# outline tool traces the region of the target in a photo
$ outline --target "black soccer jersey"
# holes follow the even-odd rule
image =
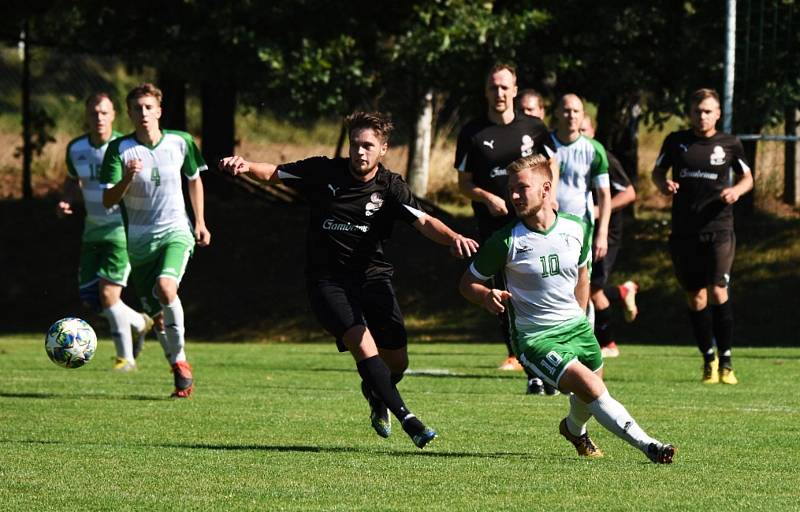
[[[610,194],[612,198],[626,189],[631,185],[631,181],[617,158],[611,152],[606,152],[608,158],[609,168]],[[622,239],[624,219],[622,210],[612,211],[609,222],[608,233],[608,244],[618,244]]]
[[[502,125],[494,124],[486,116],[474,120],[466,124],[459,133],[456,151],[455,168],[461,172],[471,173],[473,183],[478,187],[505,199],[509,215],[499,218],[491,216],[485,204],[476,202],[471,203],[478,222],[489,222],[496,230],[514,218],[513,207],[510,202],[507,191],[508,177],[506,167],[518,158],[534,154],[543,154],[549,158],[555,153],[546,126],[541,119],[516,112],[514,120],[510,124]]]
[[[277,169],[279,178],[287,184],[294,187],[307,198],[310,205],[310,223],[308,232],[307,263],[306,273],[310,278],[341,275],[367,279],[391,277],[393,267],[383,253],[383,242],[389,238],[394,222],[399,219],[411,224],[424,213],[401,176],[388,170],[381,165],[373,179],[367,182],[359,181],[350,173],[348,158],[313,157],[305,160],[279,165]]]
[[[718,132],[709,138],[698,137],[691,129],[671,133],[664,141],[656,166],[666,170],[672,168],[672,180],[679,184],[679,191],[673,196],[672,209],[672,232],[678,235],[729,230],[733,230],[733,208],[720,199],[720,191],[735,184],[733,174],[741,175],[749,170],[740,141],[734,136]]]

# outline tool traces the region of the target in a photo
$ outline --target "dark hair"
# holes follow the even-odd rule
[[[345,121],[349,136],[352,137],[353,132],[357,130],[370,129],[374,131],[376,135],[385,143],[387,143],[394,128],[392,121],[388,115],[380,112],[367,112],[357,111],[348,116]]]
[[[144,96],[152,96],[158,101],[159,105],[161,104],[163,95],[161,90],[152,83],[141,83],[132,89],[128,94],[126,98],[126,105],[130,107],[131,101],[132,101]]]
[[[114,107],[114,103],[110,96],[107,92],[101,91],[97,91],[89,95],[85,101],[85,106],[87,109],[95,106],[100,103],[103,99],[107,99]]]
[[[547,180],[552,181],[553,177],[548,160],[544,155],[539,154],[535,154],[519,158],[510,164],[507,168],[508,174],[516,174],[525,170],[529,169],[533,172],[542,174]]]
[[[702,88],[693,92],[690,97],[690,106],[694,106],[705,100],[705,99],[712,98],[716,101],[718,105],[721,105],[719,95],[715,89],[707,88]]]
[[[515,83],[516,83],[517,75],[516,67],[514,65],[506,63],[495,63],[489,70],[486,75],[487,80],[494,74],[504,70],[508,70],[513,77]]]

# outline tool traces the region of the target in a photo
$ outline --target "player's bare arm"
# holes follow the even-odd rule
[[[462,194],[474,201],[484,203],[487,207],[491,215],[495,217],[502,217],[508,214],[504,199],[485,190],[475,185],[472,179],[472,173],[460,172],[458,178],[459,188]]]
[[[481,306],[491,313],[496,315],[505,312],[505,307],[504,302],[510,299],[513,296],[507,290],[493,289],[489,288],[468,269],[462,276],[459,286],[459,290],[464,298],[473,303]]]
[[[720,194],[720,198],[727,204],[732,204],[738,201],[741,196],[753,189],[753,178],[751,172],[747,171],[742,174],[742,175],[738,182],[734,186],[723,189]]]
[[[584,265],[578,269],[578,280],[575,289],[575,297],[580,306],[584,311],[587,309],[590,296],[590,285],[588,265]]]
[[[232,156],[223,158],[219,161],[218,166],[219,170],[226,172],[234,176],[247,173],[250,177],[266,182],[278,182],[278,176],[276,172],[277,166],[266,162],[250,162],[239,156]]]
[[[597,224],[597,234],[594,239],[593,249],[593,253],[595,260],[601,259],[607,254],[608,248],[608,226],[611,213],[611,200],[610,189],[607,187],[599,187],[597,190],[598,200],[599,216]]]
[[[438,219],[426,214],[418,218],[413,224],[416,229],[429,239],[439,244],[449,246],[453,254],[457,257],[462,259],[470,257],[477,252],[478,244],[475,240],[465,237],[453,231]]]
[[[62,193],[62,200],[58,202],[56,213],[59,218],[74,214],[73,205],[80,200],[80,185],[78,181],[69,177],[64,182]]]
[[[187,188],[193,211],[195,218],[194,235],[198,246],[203,247],[210,245],[211,237],[210,231],[207,229],[204,218],[204,188],[201,178],[197,177],[198,178],[188,181]]]
[[[553,177],[551,186],[551,190],[550,194],[551,198],[550,201],[554,209],[558,210],[557,192],[557,188],[559,183],[560,175],[560,165],[558,160],[553,154],[549,161],[549,166]]]
[[[655,167],[652,173],[652,181],[660,192],[665,195],[673,195],[678,193],[679,188],[679,184],[676,182],[666,178],[667,170],[659,167]]]
[[[143,168],[142,160],[136,159],[125,161],[123,178],[111,188],[103,191],[103,203],[104,207],[109,208],[119,203],[127,192],[134,178]]]

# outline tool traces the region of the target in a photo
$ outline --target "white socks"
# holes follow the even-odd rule
[[[177,296],[172,303],[168,305],[162,304],[165,328],[165,333],[156,332],[164,350],[165,354],[171,365],[181,361],[186,361],[184,349],[185,342],[184,311],[180,300]]]
[[[117,357],[126,360],[130,362],[134,362],[130,315],[127,311],[134,311],[120,300],[109,308],[104,309],[103,313],[108,320],[111,332],[112,339],[115,346]],[[141,314],[135,313],[141,318]]]
[[[592,416],[587,404],[579,399],[576,395],[570,393],[570,408],[569,413],[566,419],[566,424],[569,431],[574,435],[579,436],[586,433],[586,424]]]
[[[610,396],[607,390],[603,395],[587,405],[588,410],[595,417],[598,422],[611,432],[626,441],[630,444],[646,453],[648,446],[652,443],[660,444],[656,439],[652,438],[645,433],[628,412],[623,405]]]

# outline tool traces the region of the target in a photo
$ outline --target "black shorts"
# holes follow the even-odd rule
[[[735,253],[735,235],[733,230],[702,233],[690,235],[670,235],[669,242],[670,252],[677,278],[684,290],[692,292],[711,286],[727,287],[730,280],[730,273]]]
[[[407,336],[402,315],[390,279],[360,281],[352,279],[335,277],[307,279],[307,290],[312,310],[324,329],[336,338],[337,347],[340,352],[348,351],[342,340],[344,332],[357,325],[367,326],[378,348],[391,349],[400,349],[407,346]]]
[[[590,284],[592,289],[603,289],[607,283],[612,270],[620,248],[620,244],[609,244],[607,253],[603,259],[592,262],[591,267],[591,277]]]

